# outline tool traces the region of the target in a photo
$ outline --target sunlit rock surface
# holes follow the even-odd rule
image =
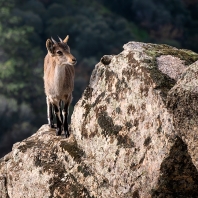
[[[181,50],[165,45],[158,45],[133,42],[128,42],[124,47],[124,51],[117,55],[104,56],[96,66],[92,74],[89,85],[84,92],[82,97],[75,106],[72,118],[71,131],[72,135],[69,139],[55,136],[55,131],[44,125],[31,137],[13,146],[13,151],[0,160],[0,197],[20,198],[61,197],[66,198],[79,197],[92,198],[99,197],[118,198],[181,197],[198,197],[198,87],[198,54],[188,50]]]

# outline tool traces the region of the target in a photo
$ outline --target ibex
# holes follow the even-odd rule
[[[63,128],[66,138],[69,137],[68,122],[67,118],[68,116],[69,106],[72,100],[72,93],[74,86],[74,77],[75,73],[74,66],[77,62],[75,57],[71,54],[69,46],[67,44],[69,36],[65,36],[67,37],[63,40],[59,37],[60,42],[56,42],[53,38],[47,39],[46,43],[46,47],[48,52],[44,60],[44,85],[46,97],[47,107],[47,113],[48,123],[51,128],[55,128],[53,118],[53,108],[55,113],[57,122],[56,131],[56,135],[61,135],[62,130]]]

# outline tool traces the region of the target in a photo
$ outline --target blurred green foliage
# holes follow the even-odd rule
[[[77,59],[75,83],[74,98],[71,109],[80,97],[83,91],[87,85],[92,71],[95,65],[104,54],[117,54],[122,50],[122,46],[129,41],[136,41],[162,43],[166,43],[178,47],[186,48],[198,51],[197,43],[198,39],[198,4],[197,0],[166,0],[162,1],[154,0],[113,0],[109,1],[101,0],[94,1],[88,0],[81,1],[73,0],[68,1],[58,0],[0,0],[0,91],[0,157],[8,152],[14,142],[22,140],[35,132],[38,127],[47,122],[45,98],[43,87],[43,59],[46,53],[45,42],[47,38],[53,37],[56,39],[58,35],[63,38],[68,34],[70,35],[69,44],[72,53]]]

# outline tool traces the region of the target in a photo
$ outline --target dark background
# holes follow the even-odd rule
[[[11,151],[12,144],[25,138],[36,132],[41,125],[47,123],[46,106],[43,84],[43,59],[46,54],[46,50],[45,45],[46,39],[52,36],[57,40],[57,35],[64,39],[67,34],[71,35],[68,43],[72,53],[77,59],[75,83],[74,98],[71,108],[71,113],[75,104],[81,96],[83,91],[87,85],[92,71],[95,65],[104,54],[117,54],[121,52],[124,44],[130,41],[134,41],[158,43],[165,43],[180,48],[186,48],[198,52],[198,0],[192,0],[112,0],[110,1],[104,0],[16,0],[0,0],[0,157]]]

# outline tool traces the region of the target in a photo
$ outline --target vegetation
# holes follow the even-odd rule
[[[104,54],[117,54],[122,50],[122,46],[129,41],[136,41],[160,43],[166,43],[181,48],[187,48],[198,52],[198,47],[196,44],[198,41],[198,7],[197,0],[166,0],[162,1],[152,0],[127,0],[123,1],[117,0],[108,1],[102,0],[95,1],[87,0],[82,1],[72,0],[68,1],[58,0],[0,0],[0,33],[1,37],[0,42],[0,100],[0,156],[2,156],[11,149],[12,144],[23,139],[32,134],[43,124],[47,122],[46,115],[46,110],[45,97],[43,89],[43,59],[46,53],[45,42],[47,38],[53,37],[56,39],[58,35],[63,38],[68,34],[70,35],[69,44],[74,55],[77,59],[74,98],[73,105],[77,102],[88,83],[90,75],[95,65]]]

